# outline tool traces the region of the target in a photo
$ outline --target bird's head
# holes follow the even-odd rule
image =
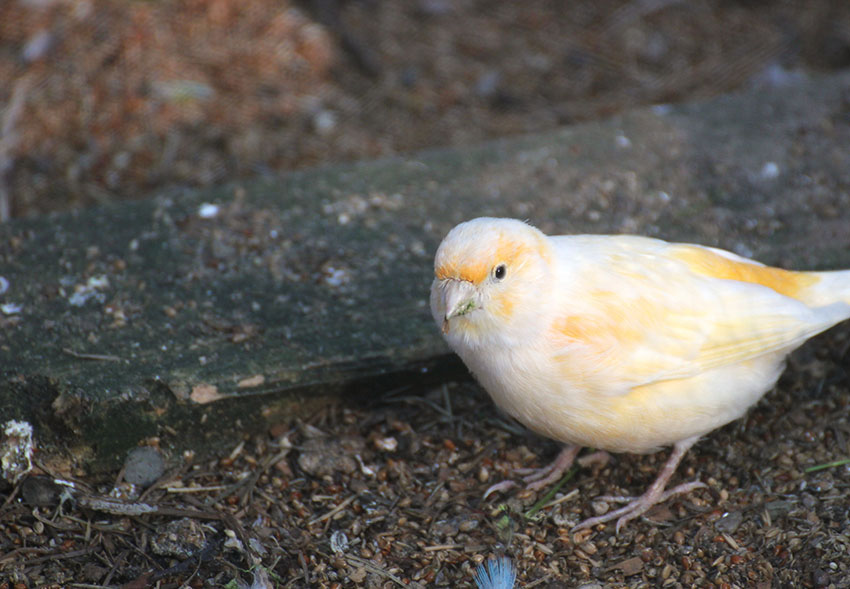
[[[435,259],[435,278],[431,290],[431,307],[434,318],[446,336],[452,339],[459,337],[467,340],[509,327],[519,322],[531,327],[527,319],[540,309],[540,301],[545,298],[547,282],[552,279],[552,266],[554,255],[549,239],[537,229],[518,220],[493,218],[479,218],[459,224],[449,232],[439,247]]]

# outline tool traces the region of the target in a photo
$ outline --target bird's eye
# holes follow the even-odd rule
[[[496,280],[503,280],[506,275],[506,264],[500,264],[495,267],[493,271],[493,275]]]

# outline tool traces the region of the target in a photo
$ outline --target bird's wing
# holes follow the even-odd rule
[[[781,272],[711,248],[663,244],[652,240],[649,248],[608,248],[573,281],[578,291],[563,302],[564,312],[551,324],[552,336],[557,342],[555,357],[565,375],[602,394],[625,394],[630,388],[660,381],[690,377],[708,370],[745,361],[774,352],[790,350],[848,315],[847,310],[831,307],[811,308],[793,297],[794,280],[805,282],[810,275],[800,273],[776,274]]]

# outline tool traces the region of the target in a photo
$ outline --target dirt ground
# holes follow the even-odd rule
[[[130,460],[115,481],[96,483],[81,480],[53,483],[50,472],[24,482],[6,495],[0,517],[2,587],[248,587],[332,587],[470,587],[474,567],[490,555],[508,555],[518,569],[518,587],[850,587],[849,464],[810,470],[848,456],[850,389],[850,333],[844,328],[819,339],[797,353],[780,385],[743,419],[707,436],[683,459],[676,480],[702,479],[709,487],[666,502],[616,535],[611,524],[573,534],[568,530],[579,521],[611,507],[597,496],[641,493],[662,466],[666,453],[644,456],[620,455],[603,467],[580,470],[554,494],[514,490],[482,501],[483,490],[521,466],[540,465],[557,451],[555,443],[535,438],[500,416],[484,393],[473,383],[452,383],[430,390],[397,390],[368,407],[335,405],[310,418],[236,443],[230,455],[198,463],[187,457],[143,490],[126,482],[139,476]]]
[[[436,146],[467,144],[497,137],[544,130],[646,104],[691,100],[716,95],[752,84],[776,88],[795,76],[850,66],[850,6],[842,0],[782,1],[756,0],[598,0],[593,2],[434,0],[308,0],[298,5],[289,0],[193,0],[115,2],[110,0],[9,0],[0,6],[0,216],[18,216],[147,195],[180,186],[204,186],[275,171],[403,153]]]
[[[232,454],[208,461],[186,456],[181,464],[157,465],[156,452],[128,466],[111,481],[72,479],[37,462],[33,476],[0,490],[0,587],[318,587],[471,586],[474,567],[490,555],[508,555],[517,567],[519,587],[850,587],[850,465],[814,468],[849,456],[850,334],[846,326],[821,337],[795,355],[779,386],[742,420],[708,436],[687,455],[675,480],[702,479],[709,487],[666,502],[616,536],[611,525],[571,535],[572,524],[611,507],[597,496],[642,493],[667,455],[619,456],[602,468],[580,470],[553,495],[516,490],[482,501],[482,491],[517,467],[542,464],[557,452],[555,443],[533,437],[498,414],[485,394],[471,382],[453,383],[431,390],[377,391],[374,405],[337,405],[313,416],[234,443]],[[593,119],[639,105],[699,99],[756,84],[775,92],[792,78],[850,66],[850,3],[839,1],[700,0],[475,2],[471,0],[349,1],[318,0],[297,5],[285,0],[193,0],[150,2],[11,0],[0,4],[0,218],[37,214],[297,168],[469,143]]]

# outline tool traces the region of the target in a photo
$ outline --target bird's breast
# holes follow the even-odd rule
[[[619,452],[650,452],[689,437],[702,435],[739,417],[773,385],[781,371],[781,356],[768,357],[704,372],[693,377],[652,382],[617,393],[606,394],[589,386],[577,375],[565,374],[556,360],[532,346],[459,352],[460,356],[500,408],[537,433],[559,441]]]

